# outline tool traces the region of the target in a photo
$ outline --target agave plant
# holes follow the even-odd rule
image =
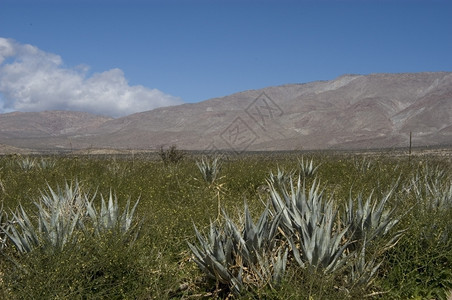
[[[299,159],[300,172],[301,176],[306,177],[310,177],[314,175],[317,171],[320,165],[314,166],[313,159],[310,160],[305,162],[303,157],[302,156],[301,161]]]
[[[11,220],[14,225],[7,228],[1,227],[7,237],[9,241],[11,241],[18,251],[22,253],[26,253],[32,251],[36,246],[40,245],[40,239],[38,230],[35,226],[30,220],[27,214],[20,204],[15,213],[13,211]]]
[[[292,179],[295,173],[294,171],[285,171],[285,170],[278,167],[277,169],[277,173],[273,175],[273,172],[270,172],[269,179],[268,179],[270,183],[274,186],[279,187],[284,187],[288,185]]]
[[[51,159],[47,159],[41,158],[38,164],[37,164],[39,168],[44,169],[51,169],[55,167],[56,163],[56,161]]]
[[[196,164],[202,175],[205,181],[209,184],[211,184],[216,180],[219,173],[221,169],[221,165],[220,156],[216,156],[211,160],[207,159],[206,157],[202,157],[201,161],[196,161]]]
[[[353,288],[355,286],[369,287],[375,279],[375,275],[383,261],[377,262],[377,259],[374,255],[370,260],[366,258],[367,254],[367,241],[365,238],[362,243],[361,249],[352,253],[351,255],[348,278],[347,279]]]
[[[392,196],[397,186],[397,182],[389,191],[385,193],[379,201],[373,199],[373,191],[364,203],[360,193],[355,202],[350,194],[349,203],[345,205],[344,213],[341,217],[341,222],[350,228],[345,234],[345,238],[353,242],[349,244],[347,251],[350,253],[350,259],[348,279],[352,286],[361,286],[368,287],[373,282],[376,273],[383,261],[377,259],[377,255],[382,253],[394,246],[403,234],[404,230],[392,232],[392,230],[400,220],[395,214],[395,208],[389,209],[385,207],[388,201]],[[374,253],[370,259],[367,250],[371,245]],[[388,237],[385,241],[381,238]]]
[[[371,170],[374,166],[373,161],[365,157],[361,159],[354,157],[353,162],[353,164],[355,168],[358,172],[363,173],[363,174]]]
[[[212,222],[210,226],[210,233],[208,237],[204,237],[195,226],[195,231],[199,245],[188,244],[194,256],[194,261],[207,276],[227,286],[234,294],[238,295],[250,285],[259,287],[268,284],[278,284],[285,271],[287,260],[287,251],[276,250],[276,238],[279,221],[279,216],[271,217],[267,207],[255,225],[246,206],[244,216],[238,227],[223,211],[225,222],[221,229]]]
[[[350,195],[348,204],[345,205],[345,211],[342,217],[342,223],[348,225],[350,229],[347,234],[348,238],[359,242],[364,240],[365,237],[369,242],[386,235],[400,220],[394,214],[396,208],[388,209],[385,207],[388,201],[392,196],[397,185],[396,183],[381,199],[380,201],[374,201],[373,192],[368,196],[367,200],[363,203],[363,199],[361,194],[358,195],[356,201],[353,200],[351,195]],[[399,238],[402,233],[402,231],[395,233],[389,243],[390,244]],[[355,201],[357,204],[356,209],[355,206]]]
[[[86,203],[94,200],[96,196],[95,192],[91,197],[88,193],[84,193],[80,184],[77,180],[73,183],[65,182],[64,188],[57,186],[56,190],[53,190],[47,183],[47,191],[41,192],[41,196],[38,203],[36,203],[37,207],[41,206],[43,211],[47,211],[58,210],[58,213],[65,217],[69,219],[75,213],[80,213],[80,215],[84,215],[86,211]]]
[[[323,200],[323,192],[319,190],[319,185],[315,180],[307,194],[304,180],[301,186],[301,177],[299,177],[296,187],[291,181],[290,190],[284,189],[278,191],[274,186],[270,184],[270,197],[272,201],[273,207],[277,213],[281,215],[284,233],[288,238],[295,259],[301,267],[307,266],[322,270],[327,273],[332,272],[345,264],[345,255],[344,251],[351,241],[343,241],[344,236],[348,230],[348,226],[344,228],[339,228],[335,222],[339,210],[334,208],[332,200],[326,201]]]
[[[21,205],[12,214],[11,225],[7,227],[2,226],[2,231],[4,231],[7,237],[14,245],[19,252],[24,253],[30,252],[37,247],[42,247],[47,250],[52,251],[57,251],[62,250],[67,243],[73,243],[77,241],[77,233],[81,231],[90,232],[87,226],[93,226],[95,234],[99,235],[106,230],[111,230],[117,228],[124,234],[129,233],[132,227],[132,220],[138,201],[130,211],[130,201],[128,201],[122,214],[120,214],[118,206],[117,198],[110,193],[110,197],[107,206],[102,196],[100,213],[97,212],[93,204],[96,194],[90,197],[88,193],[83,193],[77,180],[74,185],[66,183],[65,189],[59,187],[55,190],[48,186],[48,192],[42,192],[39,200],[34,202],[37,209],[37,214],[30,217]],[[32,222],[35,218],[38,222]]]
[[[414,194],[417,204],[422,206],[425,210],[432,211],[445,210],[452,207],[452,183],[446,176],[443,170],[437,168],[430,171],[424,171],[425,174],[418,173],[412,178],[409,186],[404,190],[410,191]]]
[[[10,222],[7,215],[4,211],[3,208],[3,203],[2,206],[0,208],[0,250],[1,250],[6,247],[6,236],[5,232],[9,230]]]
[[[242,291],[243,285],[243,280],[242,276],[243,270],[243,266],[236,263],[233,253],[233,241],[226,231],[218,229],[213,222],[210,225],[210,233],[208,237],[203,237],[195,225],[195,231],[199,246],[195,246],[188,242],[188,244],[194,256],[194,261],[203,272],[210,278],[216,280],[221,283],[228,285],[233,293],[238,294]]]
[[[83,207],[85,202],[89,201],[88,195],[81,192],[80,186],[77,181],[74,185],[66,183],[64,190],[59,187],[55,191],[48,185],[48,192],[42,192],[39,201],[33,202],[37,208],[37,226],[31,220],[31,219],[20,204],[15,213],[12,213],[12,221],[15,226],[10,226],[5,232],[20,253],[28,253],[36,247],[42,246],[53,251],[63,249],[66,243],[73,240],[74,232],[81,224],[84,211]]]
[[[137,200],[133,207],[130,210],[130,198],[129,198],[121,215],[120,211],[117,196],[112,194],[111,190],[108,199],[108,204],[101,194],[101,204],[100,211],[96,210],[93,200],[86,202],[86,215],[90,220],[94,226],[94,231],[96,235],[100,235],[105,232],[117,229],[123,234],[129,233],[134,228],[133,219],[136,208],[140,200]],[[134,240],[136,238],[135,234]]]
[[[35,158],[26,157],[19,160],[17,162],[18,164],[22,170],[27,171],[31,170],[32,169],[38,165]]]
[[[245,203],[244,216],[244,221],[241,221],[243,229],[241,232],[224,212],[224,216],[226,220],[226,225],[233,237],[236,245],[238,245],[237,251],[240,251],[241,257],[243,258],[246,265],[252,265],[258,263],[260,255],[262,251],[272,251],[276,245],[276,236],[278,232],[279,220],[279,215],[276,215],[274,218],[270,219],[270,213],[268,207],[264,210],[259,219],[257,224],[254,224],[247,205]]]

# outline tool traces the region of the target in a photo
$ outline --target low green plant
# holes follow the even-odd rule
[[[145,242],[131,244],[125,243],[121,237],[112,232],[99,237],[84,235],[78,239],[77,243],[69,243],[60,251],[53,253],[38,247],[26,255],[22,255],[11,263],[3,266],[5,273],[3,277],[3,283],[7,293],[2,295],[2,299],[144,299],[149,296],[149,284],[155,280],[155,261],[159,262],[165,261]],[[160,295],[157,291],[151,295]],[[159,293],[164,296],[164,290]]]
[[[451,239],[452,225],[451,221],[452,215],[450,210],[449,212],[425,213],[421,216],[416,213],[410,217],[409,222],[411,225],[410,229],[399,242],[397,246],[388,251],[382,267],[385,270],[381,285],[386,289],[392,289],[395,298],[444,299],[448,299],[446,294],[452,290],[452,272],[450,267],[452,264],[452,237]]]

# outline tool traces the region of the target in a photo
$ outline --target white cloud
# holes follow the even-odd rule
[[[130,86],[121,69],[113,69],[90,76],[86,76],[89,66],[81,65],[71,69],[62,67],[63,63],[60,56],[45,52],[31,45],[21,44],[13,40],[0,37],[0,111],[14,111],[75,110],[107,115],[116,117],[153,109],[159,107],[179,104],[183,102],[178,98],[164,93],[156,89],[149,89],[141,85]]]

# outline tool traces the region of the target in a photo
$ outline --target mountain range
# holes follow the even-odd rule
[[[410,132],[413,146],[448,146],[452,144],[452,72],[424,72],[420,73],[374,74],[366,75],[347,74],[330,81],[318,81],[301,84],[290,84],[245,91],[196,103],[189,103],[142,112],[115,119],[83,112],[65,111],[19,112],[0,114],[0,152],[13,152],[25,149],[36,151],[50,151],[88,149],[125,149],[151,150],[174,145],[185,150],[232,150],[238,152],[250,150],[256,151],[330,149],[364,149],[408,147]]]

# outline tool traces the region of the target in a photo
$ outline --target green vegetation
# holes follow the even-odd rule
[[[37,157],[0,156],[0,299],[144,299],[215,298],[328,299],[368,298],[391,299],[446,299],[452,285],[452,162],[447,158],[433,156],[405,157],[387,155],[307,154],[286,154],[201,157],[170,148],[155,155],[113,156],[57,156]]]

